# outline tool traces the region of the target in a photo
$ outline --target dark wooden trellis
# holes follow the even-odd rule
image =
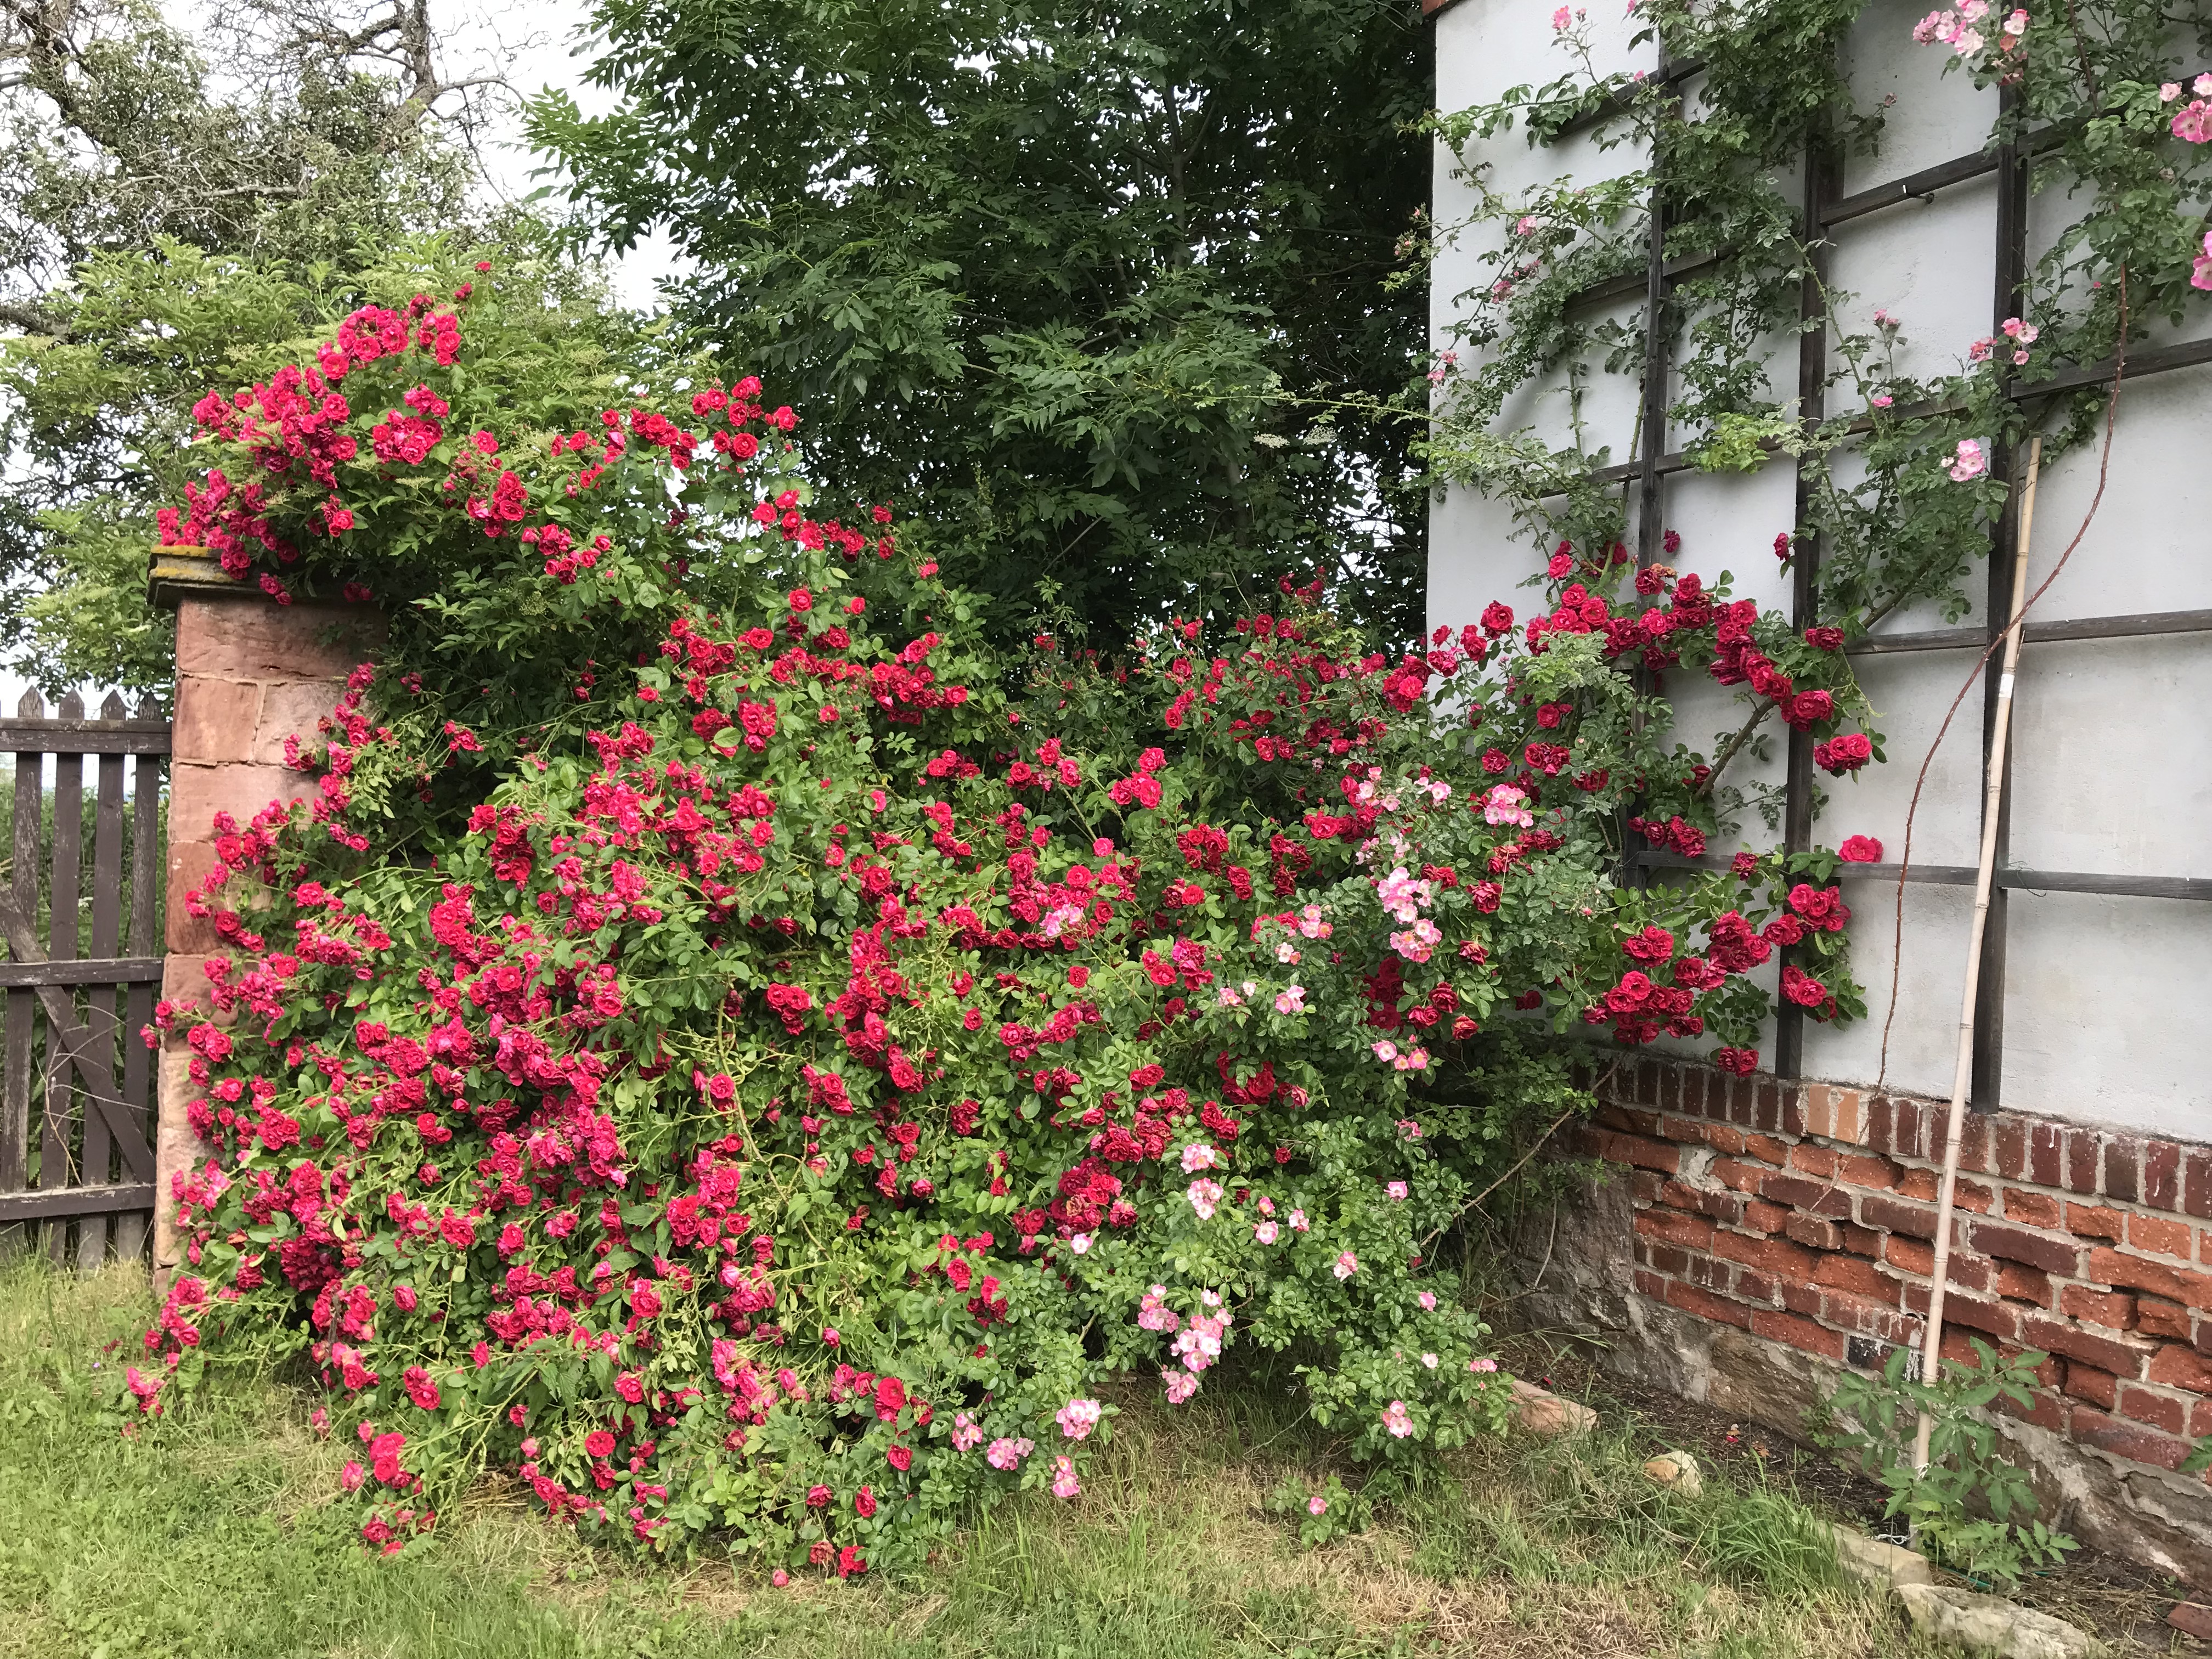
[[[1996,184],[1991,333],[2022,310],[2027,278],[2030,163],[2059,136],[2047,130],[1948,161],[1848,196],[1838,197],[1838,157],[1819,134],[1808,146],[1803,170],[1802,234],[1814,262],[1801,288],[1798,388],[1802,419],[1821,419],[1828,369],[1824,294],[1826,262],[1835,231],[1863,217],[1994,174]],[[1587,306],[1642,292],[1644,341],[1638,457],[1592,472],[1593,482],[1635,488],[1638,567],[1658,562],[1665,521],[1665,479],[1695,467],[1685,453],[1666,449],[1674,331],[1672,295],[1678,281],[1718,262],[1719,251],[1667,257],[1664,182],[1655,167],[1645,270],[1593,284],[1569,302]],[[2009,756],[2001,799],[1995,884],[1983,951],[1984,994],[1978,1002],[1972,1103],[1980,1111],[1996,1108],[2001,1089],[2008,893],[2018,890],[2212,902],[2212,878],[2022,870],[2008,866],[2011,784]],[[1987,649],[2009,619],[2010,557],[1991,556],[1984,624],[1874,635],[1847,647],[1852,655]],[[2212,611],[2198,610],[2029,623],[2022,632],[2027,645],[2212,631]],[[1793,731],[1788,742],[1783,846],[1799,852],[1811,846],[1814,780],[1809,736]],[[2124,368],[2128,380],[2212,362],[2212,339],[2128,353]],[[2033,384],[2008,380],[2006,395],[2018,402],[2110,382],[2121,366],[2110,360],[2068,368]],[[1793,553],[1792,621],[1800,629],[1817,619],[1820,546],[1808,538]],[[1775,1072],[1786,1079],[1802,1075],[1805,1012],[1787,1004],[1778,1014]],[[1669,58],[1663,48],[1651,82],[1674,92],[1704,70],[1701,59]],[[1913,864],[1905,878],[1913,884],[1973,885],[1973,867]],[[1616,96],[1564,126],[1553,141],[1618,115],[1626,106]],[[1993,553],[2008,556],[2015,534],[2017,489],[1992,533]],[[1631,860],[1640,868],[1703,867],[1707,861],[1641,850]],[[1996,714],[1997,675],[1984,674],[1983,764]],[[1994,476],[2012,483],[2016,458],[2000,442],[1990,455]],[[1796,489],[1797,522],[1803,523],[1814,480],[1801,473]],[[1898,865],[1859,866],[1857,877],[1895,881]],[[1455,0],[1425,0],[1425,13],[1432,18]],[[2002,92],[2002,116],[2016,113],[2014,94]]]
[[[14,719],[0,719],[0,753],[13,753],[12,861],[0,917],[9,960],[0,963],[5,1014],[0,1014],[0,1254],[27,1249],[37,1232],[53,1261],[94,1267],[111,1254],[134,1259],[144,1250],[154,1196],[155,1065],[137,1032],[150,1020],[161,974],[161,772],[171,745],[171,726],[150,704],[131,716],[113,694],[90,720],[75,693],[63,698],[53,719],[30,692]]]

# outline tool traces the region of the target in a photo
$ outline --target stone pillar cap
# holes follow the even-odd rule
[[[151,550],[149,564],[148,602],[155,608],[173,611],[184,599],[259,599],[264,597],[255,585],[239,581],[223,570],[218,559],[203,547],[185,545],[158,545]]]

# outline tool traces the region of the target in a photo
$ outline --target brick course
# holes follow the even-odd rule
[[[1926,1310],[1947,1106],[1824,1083],[1790,1084],[1646,1057],[1616,1069],[1583,1150],[1635,1171],[1637,1292],[1667,1305],[1838,1364],[1880,1364],[1892,1346],[1919,1343]],[[1970,1116],[1964,1127],[1947,1303],[1945,1354],[1970,1358],[1974,1335],[2011,1354],[2033,1348],[2049,1353],[2033,1401],[2012,1414],[2114,1457],[2171,1470],[2187,1455],[2191,1437],[2212,1431],[2212,1150],[2004,1112]]]

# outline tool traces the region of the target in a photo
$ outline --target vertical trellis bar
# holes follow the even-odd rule
[[[1666,222],[1661,152],[1656,129],[1650,163],[1651,172],[1644,313],[1644,358],[1638,424],[1637,563],[1639,570],[1658,562],[1663,547],[1663,476],[1659,469],[1664,452],[1670,384],[1670,335],[1665,320],[1668,287],[1665,256]],[[1622,854],[1620,878],[1623,886],[1648,884],[1650,868],[1636,858],[1626,822],[1631,813],[1625,806],[1619,814]],[[1660,41],[1657,82],[1670,87],[1674,70],[1664,40]],[[1640,667],[1634,677],[1639,691],[1649,691],[1655,677]]]
[[[1832,192],[1833,146],[1824,124],[1817,119],[1808,129],[1804,156],[1801,228],[1808,263],[1801,281],[1797,397],[1799,418],[1808,429],[1824,418],[1827,363],[1826,283],[1828,262],[1825,214]],[[1806,851],[1812,844],[1814,780],[1810,733],[1793,727],[1788,733],[1784,848],[1789,853]],[[1807,532],[1792,545],[1791,624],[1801,631],[1817,621],[1820,538]],[[1784,1079],[1802,1075],[1805,1011],[1784,1000],[1777,1017],[1775,1073]],[[1805,526],[1816,494],[1818,461],[1809,458],[1799,465],[1795,489],[1793,527]]]
[[[2018,90],[2008,85],[2000,89],[2000,121],[2005,137],[1997,151],[1995,272],[1991,333],[2000,336],[2002,321],[2021,313],[2027,282],[2027,229],[2029,166],[2012,130],[2021,108]],[[1993,890],[1980,955],[1980,983],[1984,988],[1976,1007],[1971,1103],[1977,1111],[1995,1110],[2000,1103],[2002,1086],[2008,890],[2001,884]],[[2003,555],[2011,548],[2018,520],[2017,457],[2009,443],[1993,444],[1992,471],[2013,486],[1993,534],[1985,612],[1986,636],[1994,643],[2004,631],[2011,605],[2011,562]],[[1997,797],[1996,861],[2000,868],[2008,862],[2011,766],[2008,751]],[[1985,665],[1982,754],[1989,756],[1999,704],[1999,674]]]
[[[1670,404],[1671,333],[1667,325],[1666,216],[1662,157],[1656,128],[1650,161],[1651,181],[1645,287],[1644,365],[1641,404],[1638,489],[1638,565],[1640,569],[1658,562],[1662,552],[1664,524],[1662,476],[1658,467],[1666,450],[1668,413]],[[1671,66],[1664,41],[1660,44],[1657,80],[1668,85]]]

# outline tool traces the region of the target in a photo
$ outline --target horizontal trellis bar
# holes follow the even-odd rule
[[[1589,475],[1591,482],[1601,485],[1628,481],[1642,477],[1644,469],[1640,461],[1613,465],[1595,471]],[[1695,465],[1681,452],[1661,455],[1653,465],[1656,476],[1665,477],[1695,469]]]
[[[2165,372],[2212,364],[2212,338],[2130,355],[2125,368],[2129,381]],[[2032,383],[2009,381],[2006,389],[2008,397],[2018,400],[2097,385],[2112,380],[2117,366],[2113,360],[2066,370],[2050,380]],[[1588,476],[1591,483],[1601,486],[1630,481],[1644,475],[1642,463],[1630,462],[1595,469]],[[1696,462],[1684,452],[1674,452],[1659,457],[1654,466],[1658,476],[1668,476],[1696,470]],[[1904,411],[1911,418],[1954,412],[1941,406]],[[1863,416],[1853,424],[1856,430],[1868,429]],[[1986,635],[1977,634],[1977,642],[1986,642]],[[1779,453],[1778,449],[1769,445],[1767,454]]]
[[[1647,290],[1649,277],[1646,270],[1620,274],[1576,292],[1567,301],[1568,307],[1580,307],[1644,295]],[[1664,263],[1663,276],[1670,282],[1719,263],[1721,254],[1709,252],[1681,256]]]
[[[2056,643],[2212,631],[2212,609],[2028,623],[2022,634],[2026,643]],[[1844,648],[1848,655],[1863,655],[1987,647],[1989,633],[1981,627],[1960,627],[1883,636],[1869,636],[1849,642]]]
[[[1620,113],[1628,107],[1634,91],[1646,85],[1673,86],[1701,72],[1705,66],[1703,58],[1663,59],[1659,69],[1642,79],[1611,92],[1590,109],[1577,115],[1562,125],[1549,142],[1555,143]]]
[[[1994,872],[1994,884],[2006,890],[2212,902],[2212,878],[2044,871],[2007,867]],[[1972,886],[1978,874],[1973,866],[1914,864],[1905,873],[1911,884]],[[1718,861],[1648,850],[1632,854],[1634,861],[1647,867],[1705,872],[1724,868]],[[1901,866],[1893,863],[1848,866],[1838,871],[1837,879],[1898,880]]]
[[[1820,210],[1815,223],[1822,232],[1903,202],[1927,198],[1944,188],[1995,173],[2000,167],[1999,153],[1993,150],[1958,157],[1830,203]],[[1626,272],[1575,292],[1565,302],[1571,308],[1632,296],[1644,290],[1644,278]],[[2054,381],[2015,390],[2014,396],[2094,383],[2110,375],[2109,365],[2100,368],[2073,371]],[[1670,278],[1692,273],[1719,262],[1723,255],[1717,250],[1680,256],[1668,262],[1667,273]],[[2031,154],[2057,143],[2058,133],[2049,129],[2029,140],[2024,149]]]
[[[1988,631],[1981,627],[1965,626],[1893,635],[1868,636],[1849,641],[1844,648],[1847,655],[1856,656],[1891,654],[1986,647],[1989,642]]]
[[[1832,228],[1902,202],[1927,198],[1941,189],[1996,173],[1999,162],[1996,152],[1990,151],[1955,158],[1907,176],[1872,187],[1824,206],[1820,219],[1824,228]]]
[[[2125,363],[2126,379],[2132,380],[2143,376],[2212,363],[2212,338],[2130,353]],[[2112,358],[2097,363],[2063,370],[2049,380],[2033,382],[2008,381],[2006,395],[2016,400],[2102,384],[2112,380],[2118,364]]]
[[[2212,900],[2212,878],[2045,872],[2024,869],[2008,869],[1997,872],[1997,884],[2009,890],[2072,893],[2205,902]]]
[[[155,1185],[150,1182],[132,1182],[106,1185],[83,1186],[0,1194],[0,1224],[52,1220],[72,1217],[137,1212],[154,1208]]]
[[[1944,189],[1996,173],[2002,166],[2002,150],[1993,149],[1954,158],[1839,199],[1824,207],[1819,218],[1826,229],[1905,201],[1927,198]],[[2020,141],[2016,154],[2030,158],[2059,144],[2072,129],[2073,123],[2063,123],[2042,129]]]
[[[0,962],[0,988],[21,988],[41,986],[113,986],[161,982],[165,959],[158,957],[92,958],[46,962]]]

